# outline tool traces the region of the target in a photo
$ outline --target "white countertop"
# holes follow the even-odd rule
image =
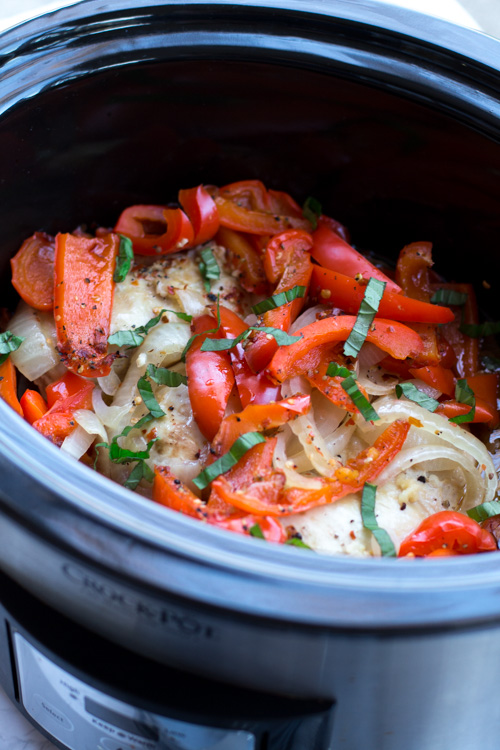
[[[16,709],[0,686],[0,750],[55,750],[55,745],[42,736]],[[471,6],[466,0],[462,3],[457,0],[384,0],[390,3],[440,17],[461,25],[478,29],[482,28],[464,6]],[[23,21],[32,16],[62,7],[71,3],[59,0],[54,0],[50,2],[40,2],[36,0],[0,0],[0,31]],[[495,1],[500,4],[500,0]]]

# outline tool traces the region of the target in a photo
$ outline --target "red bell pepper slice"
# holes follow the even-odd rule
[[[244,408],[249,404],[265,404],[280,400],[281,388],[271,381],[264,370],[258,373],[252,371],[246,360],[244,346],[240,343],[230,350],[230,356],[235,380],[242,407]],[[227,308],[219,305],[219,313],[221,324],[220,330],[226,338],[235,338],[250,328],[238,315]],[[212,315],[216,315],[215,305],[212,309]]]
[[[258,253],[247,235],[225,227],[220,227],[215,239],[216,242],[224,247],[229,251],[230,261],[238,273],[239,283],[246,291],[257,294],[267,294],[268,290],[268,284],[265,276],[261,257]]]
[[[263,184],[257,181],[244,181],[224,186],[218,190],[216,188],[211,191],[218,209],[221,225],[231,229],[258,235],[273,235],[291,228],[310,229],[310,223],[305,219],[292,214],[278,215],[273,210],[273,202]]]
[[[74,419],[74,412],[79,409],[92,409],[92,393],[94,386],[93,382],[68,371],[63,377],[49,386],[47,390],[49,410],[33,423],[33,427],[59,447],[66,437],[74,431],[77,425]]]
[[[454,350],[456,357],[456,369],[458,377],[465,378],[475,375],[479,369],[479,339],[469,337],[460,331],[460,325],[462,321],[466,324],[478,324],[479,318],[475,292],[472,284],[462,283],[445,283],[436,285],[432,287],[447,289],[467,294],[467,298],[463,308],[457,308],[455,321],[443,326],[442,330],[444,338]]]
[[[218,211],[214,201],[202,184],[194,188],[180,190],[178,194],[178,198],[181,205],[188,217],[193,227],[194,236],[190,243],[194,246],[205,243],[213,238],[216,234],[219,228],[220,221]]]
[[[499,422],[498,400],[498,387],[499,377],[498,373],[482,373],[466,378],[467,383],[474,393],[476,397],[476,404],[478,399],[485,403],[492,414],[492,418],[489,423],[489,427],[493,428],[497,426]]]
[[[194,334],[198,334],[192,343],[186,355],[186,369],[188,380],[188,392],[195,420],[204,437],[211,441],[217,432],[224,416],[228,400],[235,383],[229,355],[226,351],[200,351],[204,340],[208,338],[220,338],[220,331],[214,331],[217,327],[217,320],[209,315],[202,315],[193,320],[191,327]]]
[[[303,359],[301,362],[301,369],[306,367],[303,373],[311,385],[317,389],[329,400],[335,405],[351,413],[357,413],[359,410],[349,396],[342,387],[343,377],[339,376],[332,377],[327,375],[327,371],[329,366],[332,361],[345,365],[341,354],[337,352],[332,352],[331,347],[318,347],[314,363],[308,359],[307,364]],[[358,384],[359,391],[369,400],[368,393]]]
[[[309,252],[312,245],[312,239],[310,234],[302,230],[290,230],[274,236],[267,244],[265,253],[264,266],[267,278],[273,282],[278,282],[273,294],[286,292],[296,286],[304,286],[308,289],[312,272],[312,265]],[[246,349],[246,355],[247,361],[253,371],[258,372],[262,371],[271,360],[278,347],[277,341],[266,334],[257,332]],[[300,312],[304,303],[304,297],[299,297],[294,300],[264,313],[262,317],[262,325],[287,331]]]
[[[410,425],[408,421],[397,420],[382,433],[372,446],[364,450],[336,471],[333,477],[322,480],[322,487],[313,490],[298,488],[279,489],[279,480],[275,479],[276,485],[272,485],[269,474],[265,474],[265,482],[260,483],[257,479],[243,487],[233,488],[225,475],[212,482],[213,489],[225,501],[247,512],[279,517],[305,511],[321,505],[329,504],[349,494],[360,491],[366,482],[373,481],[401,449],[408,433]],[[259,484],[271,484],[273,492],[268,491],[267,487],[263,490]]]
[[[451,369],[444,368],[440,365],[435,366],[428,366],[416,368],[409,367],[409,375],[420,380],[430,386],[438,390],[445,395],[454,396],[455,390],[455,378]]]
[[[248,432],[260,432],[279,427],[301,415],[306,414],[310,408],[310,395],[298,394],[292,397],[277,402],[263,405],[249,404],[241,412],[232,414],[224,418],[211,446],[217,455],[222,455],[229,451],[234,442],[242,435]]]
[[[23,411],[17,396],[17,377],[15,367],[9,356],[0,366],[0,397],[21,416],[23,416]]]
[[[113,274],[119,246],[119,237],[115,233],[90,239],[69,234],[58,234],[56,238],[54,310],[59,351],[68,369],[87,377],[99,377],[109,374],[113,356],[107,353],[114,292]]]
[[[37,310],[46,311],[53,309],[54,301],[54,264],[55,242],[54,238],[43,232],[35,232],[32,236],[25,240],[16,254],[11,260],[12,278],[12,284],[22,299],[29,305]]]
[[[279,348],[267,368],[270,375],[276,382],[282,383],[292,375],[303,371],[301,360],[307,356],[310,351],[316,347],[341,341],[346,341],[356,321],[355,316],[341,315],[318,320],[297,331],[294,335],[301,336],[300,340],[288,346],[283,346]],[[413,330],[401,323],[376,318],[365,339],[397,359],[403,360],[409,357],[414,357],[422,350],[422,343],[420,337]]]
[[[189,516],[230,531],[247,535],[251,535],[251,530],[257,523],[266,541],[281,543],[285,541],[286,535],[280,524],[273,518],[258,517],[244,513],[219,501],[205,504],[187,487],[179,480],[172,475],[167,466],[155,466],[155,477],[153,483],[153,501]]]
[[[312,273],[310,296],[324,304],[331,305],[351,314],[357,314],[365,292],[365,285],[343,274],[314,265]],[[428,302],[424,302],[391,292],[386,289],[381,299],[376,316],[389,319],[408,322],[445,323],[452,321],[455,317],[453,311],[446,307],[435,305]]]
[[[31,425],[45,414],[48,409],[47,403],[38,391],[27,389],[21,397],[20,403],[25,420]]]
[[[335,231],[331,228],[327,222],[320,218],[318,224],[318,228],[312,233],[313,245],[311,252],[312,257],[323,267],[333,271],[337,271],[352,278],[360,274],[364,279],[375,278],[385,282],[387,291],[398,293],[402,290],[399,286],[350,245]]]
[[[120,216],[113,230],[118,234],[123,234],[132,240],[134,251],[142,255],[163,255],[173,253],[193,245],[194,231],[191,221],[180,208],[169,208],[165,206],[153,205],[134,205],[125,209]]]
[[[457,416],[465,415],[469,413],[471,409],[469,405],[461,403],[453,399],[441,402],[435,412],[443,415],[450,419]],[[495,417],[495,412],[490,403],[476,397],[475,410],[474,416],[470,423],[494,423]]]
[[[401,544],[398,556],[403,557],[409,555],[420,557],[434,556],[438,551],[443,550],[450,555],[457,555],[472,554],[497,550],[497,543],[493,535],[468,516],[456,511],[441,511],[424,519],[417,529],[407,536]]]

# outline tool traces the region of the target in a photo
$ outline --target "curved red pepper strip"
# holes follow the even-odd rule
[[[9,356],[0,366],[0,397],[21,416],[23,416],[23,410],[17,396],[17,377],[15,367]]]
[[[22,299],[30,306],[42,311],[52,310],[54,305],[54,262],[55,242],[54,238],[42,232],[35,232],[32,236],[25,240],[16,254],[11,260],[12,278],[12,284]]]
[[[33,427],[59,447],[66,437],[76,429],[77,425],[73,417],[75,411],[79,409],[92,409],[92,394],[95,383],[68,371],[63,377],[48,387],[48,403],[50,407],[43,416],[33,422]]]
[[[360,491],[366,482],[373,481],[401,449],[408,433],[410,425],[408,421],[397,420],[382,433],[372,446],[364,450],[336,471],[333,477],[322,480],[322,485],[319,489],[283,488],[283,480],[279,480],[281,473],[276,471],[275,487],[271,493],[266,486],[263,492],[261,484],[256,478],[251,482],[235,489],[226,475],[220,477],[212,483],[213,491],[226,502],[247,512],[280,517],[308,510],[314,507],[329,504],[349,494]],[[269,475],[265,475],[265,484],[272,485]],[[282,490],[278,491],[278,481],[282,481]]]
[[[372,277],[385,282],[387,291],[398,293],[402,290],[399,286],[350,245],[320,217],[317,229],[312,233],[313,245],[311,252],[312,257],[322,266],[333,271],[337,271],[353,278],[359,273],[367,280]]]
[[[273,282],[278,282],[273,294],[277,294],[288,291],[296,286],[304,286],[308,289],[313,268],[309,252],[312,246],[312,239],[310,234],[302,230],[290,230],[274,236],[268,243],[265,250],[264,267],[268,279]],[[246,349],[246,357],[249,365],[254,372],[260,372],[267,366],[279,346],[272,336],[257,332]],[[262,317],[262,325],[287,331],[300,312],[304,303],[304,297],[300,297],[290,302],[264,313]]]
[[[206,334],[197,336],[193,341],[186,355],[186,371],[188,379],[188,391],[194,417],[198,426],[204,437],[211,441],[217,432],[223,419],[227,404],[235,382],[229,355],[226,351],[200,351],[203,341],[207,338],[220,338],[219,332],[207,332],[217,328],[217,321],[209,315],[203,315],[193,320],[191,327],[194,334]]]
[[[245,350],[242,344],[238,345],[230,350],[230,357],[239,397],[243,408],[250,404],[265,404],[279,400],[281,396],[281,388],[271,381],[264,370],[259,373],[254,373],[246,361]],[[235,313],[220,305],[219,310],[222,331],[226,338],[236,338],[250,327]],[[216,315],[216,309],[214,305],[211,309],[214,316]]]
[[[178,194],[178,198],[181,205],[188,217],[192,225],[194,234],[190,244],[194,246],[205,243],[213,238],[219,229],[220,220],[216,205],[212,198],[202,184],[194,188],[180,190]]]
[[[115,226],[114,231],[119,234],[123,234],[132,240],[135,252],[142,255],[161,255],[173,253],[191,246],[194,238],[194,231],[190,220],[181,209],[155,205],[134,205],[125,209],[120,216]]]
[[[101,377],[109,374],[113,355],[107,355],[114,291],[113,275],[119,246],[119,237],[115,234],[108,234],[100,237],[90,238],[68,234],[57,234],[55,246],[54,287],[54,315],[56,326],[58,349],[67,368],[85,377]]]
[[[250,531],[257,523],[266,541],[281,543],[285,541],[286,534],[280,524],[274,518],[258,517],[244,513],[219,501],[204,503],[187,487],[179,480],[173,476],[167,466],[155,466],[155,477],[153,483],[153,500],[158,503],[189,516],[206,522],[210,524],[233,532],[250,535]]]
[[[343,274],[314,265],[312,273],[310,296],[327,305],[331,305],[351,314],[357,314],[365,293],[366,286]],[[453,311],[449,308],[421,301],[385,290],[380,302],[376,316],[389,319],[407,322],[446,323],[453,321],[455,317]]]
[[[272,379],[279,383],[283,382],[291,376],[303,372],[301,361],[316,347],[341,341],[346,341],[356,321],[355,316],[341,315],[318,320],[297,331],[294,335],[301,336],[300,340],[288,346],[281,346],[272,359],[267,369]],[[422,343],[420,337],[410,328],[399,322],[376,319],[367,334],[366,340],[374,344],[397,359],[403,360],[409,357],[415,357],[422,350]]]
[[[445,550],[448,555],[459,555],[493,551],[497,550],[497,543],[492,534],[466,515],[455,511],[440,511],[423,520],[416,530],[406,537],[401,544],[398,556],[403,557],[407,555],[422,557],[432,556],[440,550]]]
[[[246,291],[257,294],[268,294],[268,283],[265,276],[261,257],[253,245],[248,236],[243,233],[224,227],[220,227],[215,237],[215,241],[224,247],[229,251],[230,261],[238,273],[238,279],[240,284]]]
[[[273,403],[262,405],[251,404],[247,406],[240,412],[232,414],[224,418],[218,431],[212,443],[212,447],[216,454],[221,455],[229,451],[234,442],[242,435],[248,432],[260,432],[279,427],[293,419],[308,412],[311,404],[309,395],[298,394],[292,397]]]

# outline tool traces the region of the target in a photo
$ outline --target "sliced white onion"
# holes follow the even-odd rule
[[[293,335],[296,331],[312,323],[317,320],[317,315],[330,309],[323,305],[317,305],[307,309],[299,315],[292,325],[291,325],[289,333]]]
[[[33,309],[21,301],[15,314],[9,322],[9,330],[16,335],[25,339],[19,348],[11,354],[12,362],[23,375],[30,381],[34,381],[59,364],[60,358],[55,348],[55,327],[52,314],[44,313]]]
[[[273,458],[273,462],[275,469],[282,471],[285,475],[286,479],[286,487],[296,487],[306,489],[320,489],[322,485],[321,480],[316,478],[299,473],[292,459],[287,455],[286,448],[286,434],[283,432],[279,434]]]
[[[101,422],[105,427],[109,428],[112,433],[119,433],[129,422],[133,408],[132,404],[129,408],[122,406],[109,406],[104,402],[102,394],[99,388],[94,388],[92,395],[92,402],[94,410]]]
[[[176,289],[176,295],[184,312],[189,315],[196,316],[203,315],[206,311],[206,298],[200,294],[192,290],[184,289]]]
[[[89,435],[98,436],[102,441],[107,442],[107,433],[103,424],[97,415],[93,411],[84,409],[78,409],[73,414],[74,418],[78,425],[82,427]]]
[[[437,399],[442,395],[442,392],[435,388],[425,383],[419,379],[413,379],[406,381],[411,383],[422,392],[428,396],[432,398]]]
[[[422,425],[416,429],[424,431],[446,443],[450,443],[454,448],[464,453],[465,457],[470,456],[477,462],[476,472],[480,478],[480,484],[484,491],[482,499],[478,502],[488,502],[495,497],[498,482],[496,472],[491,458],[485,446],[479,439],[459,426],[452,423],[444,416],[426,410],[408,399],[385,396],[375,401],[373,405],[380,419],[376,422],[370,423],[364,421],[361,417],[357,416],[356,421],[358,430],[367,436],[376,434],[384,429],[387,424],[399,419],[407,419],[411,417]]]
[[[358,359],[360,370],[367,369],[379,363],[387,354],[370,342],[365,342],[359,352]]]
[[[67,453],[76,459],[80,459],[85,454],[92,444],[95,438],[95,435],[91,435],[79,425],[70,435],[66,437],[61,446],[61,450]]]
[[[122,382],[116,372],[112,369],[108,375],[96,379],[102,391],[107,395],[114,396]]]
[[[386,374],[376,366],[360,368],[357,377],[358,385],[364,389],[370,395],[387,395],[393,392],[396,384],[399,382],[399,378],[396,377],[388,379]]]

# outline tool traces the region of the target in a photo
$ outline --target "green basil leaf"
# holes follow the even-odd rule
[[[500,514],[500,501],[496,500],[493,500],[467,510],[467,515],[471,518],[479,523],[483,522],[489,518]]]
[[[462,323],[460,326],[460,331],[468,336],[472,338],[482,338],[500,333],[500,321],[495,322],[487,321],[480,324],[468,324]]]
[[[484,369],[491,371],[496,371],[500,369],[500,358],[493,357],[489,356],[483,356],[481,362]]]
[[[124,428],[122,432],[118,437],[124,437],[128,435],[133,429],[140,429],[146,424],[154,419],[153,415],[149,412],[134,424],[129,425]],[[117,439],[116,437],[112,439]]]
[[[210,284],[210,280],[216,280],[220,278],[220,269],[216,259],[211,248],[207,247],[202,249],[200,254],[202,259],[198,266],[204,282],[204,286],[207,292],[209,292],[211,287]]]
[[[125,346],[132,348],[140,346],[151,329],[159,323],[163,314],[166,310],[162,309],[158,315],[151,319],[143,326],[139,326],[134,329],[118,331],[108,337],[108,343],[112,345],[117,345],[118,347]]]
[[[114,437],[110,446],[109,447],[109,456],[111,461],[119,464],[124,463],[128,463],[132,461],[143,460],[149,458],[152,445],[156,442],[157,438],[154,438],[148,442],[146,450],[140,451],[133,451],[126,449],[120,447],[117,442],[117,437]]]
[[[339,364],[335,362],[330,362],[328,366],[326,371],[326,375],[330,377],[335,377],[339,376],[343,378],[348,378],[354,375],[354,373],[346,367]]]
[[[290,289],[272,296],[258,303],[251,308],[254,314],[259,315],[291,302],[298,298],[302,298],[306,295],[307,287],[298,285]]]
[[[375,421],[379,420],[379,416],[368,400],[360,390],[352,373],[350,376],[345,378],[341,384],[343,389],[350,397],[366,421]]]
[[[451,306],[463,306],[466,302],[469,294],[450,289],[441,288],[434,293],[430,300],[432,304]]]
[[[254,537],[262,539],[266,539],[265,538],[264,534],[259,524],[255,523],[249,530],[249,534]]]
[[[144,460],[140,460],[132,470],[124,484],[128,489],[135,490],[142,479],[152,483],[154,479],[154,472]]]
[[[174,314],[180,319],[186,322],[191,323],[193,316],[182,312],[179,312],[172,310],[167,309],[163,311],[165,312],[169,312]]]
[[[126,277],[131,267],[134,260],[133,244],[130,238],[120,234],[119,249],[113,276],[113,280],[118,283],[123,281]]]
[[[433,412],[439,407],[439,402],[418,389],[413,383],[405,382],[396,385],[396,393],[398,400],[403,395],[410,400],[416,403],[431,412]]]
[[[193,483],[201,490],[208,486],[214,479],[230,470],[240,459],[246,452],[259,443],[265,442],[265,438],[259,432],[251,432],[243,434],[234,442],[230,450],[225,454],[203,470],[198,476],[193,479]]]
[[[157,419],[165,415],[165,413],[158,403],[153,393],[151,384],[146,376],[142,376],[137,383],[137,387],[145,405],[153,418]]]
[[[357,356],[365,340],[376,314],[385,289],[386,283],[374,278],[370,278],[365,290],[364,297],[361,303],[355,323],[351,332],[344,346],[344,355],[353,357]]]
[[[455,389],[455,399],[459,402],[470,406],[471,408],[469,412],[465,414],[450,418],[449,419],[450,422],[458,424],[464,423],[472,421],[475,415],[475,410],[476,404],[474,392],[472,390],[468,385],[466,379],[459,379],[456,384]]]
[[[308,220],[311,224],[314,231],[318,227],[318,219],[322,214],[322,206],[316,198],[309,196],[305,201],[302,208],[304,218]]]
[[[361,513],[363,526],[373,534],[380,547],[382,556],[389,557],[396,557],[396,550],[392,541],[387,531],[379,527],[375,514],[375,506],[377,486],[366,482],[363,489],[361,504]]]
[[[311,550],[312,548],[297,537],[290,537],[292,538],[285,540],[284,544],[297,547],[306,549]]]
[[[25,339],[25,337],[21,337],[14,335],[10,330],[0,334],[0,364],[3,364],[7,359],[11,352],[16,351],[20,346]]]
[[[147,368],[148,377],[152,379],[156,383],[162,385],[166,385],[170,387],[177,387],[182,384],[187,384],[187,376],[177,372],[164,368],[154,366],[156,365],[149,364]]]
[[[271,336],[275,339],[279,346],[288,346],[298,341],[302,338],[302,335],[298,336],[290,335],[284,331],[273,327],[260,326],[252,326],[251,330],[264,333]]]
[[[127,347],[132,348],[140,346],[143,342],[145,337],[139,329],[125,330],[118,331],[108,337],[108,343],[120,347],[126,346]]]

